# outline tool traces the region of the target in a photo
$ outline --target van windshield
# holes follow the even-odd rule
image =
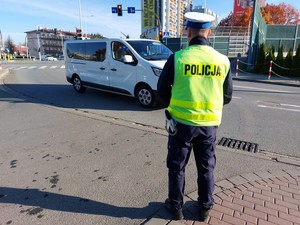
[[[132,41],[127,41],[135,50],[140,56],[147,60],[167,60],[172,53],[173,55],[173,52],[167,47],[161,43],[156,41],[150,41],[152,40],[146,41],[139,41],[136,40]]]

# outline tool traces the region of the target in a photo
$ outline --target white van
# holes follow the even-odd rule
[[[80,40],[66,41],[64,47],[66,67],[66,75],[67,81],[73,84],[74,89],[78,92],[83,93],[87,87],[89,87],[130,96],[136,97],[140,105],[147,108],[151,107],[157,102],[158,98],[156,92],[158,78],[167,59],[173,52],[159,41],[144,39],[99,39],[97,40]]]

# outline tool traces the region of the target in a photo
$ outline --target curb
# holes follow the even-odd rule
[[[270,80],[256,80],[247,78],[233,77],[231,78],[234,80],[245,81],[259,83],[273,84],[287,86],[300,87],[300,82],[298,81],[289,81],[292,82],[296,82],[294,83],[290,83],[286,81]]]
[[[300,176],[300,169],[285,169],[281,170],[277,170],[263,171],[244,174],[232,177],[215,183],[215,187],[214,196],[217,201],[217,199],[222,200],[223,195],[224,198],[228,197],[236,191],[237,192],[247,188],[243,185],[251,182],[255,182],[259,183],[261,181],[265,181],[266,179],[270,179],[286,177]],[[142,224],[145,225],[164,225],[168,224],[170,225],[174,225],[191,224],[186,222],[186,220],[178,221],[173,221],[167,211],[163,208],[160,208],[153,217]],[[193,210],[197,204],[197,199],[198,195],[197,190],[185,196],[184,202],[187,202],[184,207],[184,211],[187,214],[191,214],[196,210]]]

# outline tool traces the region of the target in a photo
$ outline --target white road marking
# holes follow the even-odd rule
[[[48,67],[46,66],[42,66],[37,69],[44,69]]]
[[[16,68],[12,69],[14,70],[21,70],[26,68],[28,67],[23,67],[25,66]]]
[[[300,108],[300,105],[296,105],[286,104],[279,104],[282,106],[293,107]]]
[[[290,91],[286,91],[278,90],[270,89],[258,88],[252,87],[240,86],[234,85],[234,87],[242,88],[247,89],[257,90],[264,91],[281,92],[279,93],[291,93]]]
[[[286,108],[278,107],[263,105],[257,105],[258,107],[265,108],[275,109],[280,110],[291,111],[296,112],[300,112],[300,109]],[[298,105],[297,107],[299,107]]]
[[[50,69],[53,69],[57,67],[58,66],[51,66]]]

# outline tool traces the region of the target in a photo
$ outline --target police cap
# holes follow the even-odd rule
[[[184,16],[186,20],[185,25],[186,27],[191,28],[201,29],[210,28],[211,26],[211,22],[215,20],[215,17],[211,15],[203,13],[197,12],[186,12]]]

